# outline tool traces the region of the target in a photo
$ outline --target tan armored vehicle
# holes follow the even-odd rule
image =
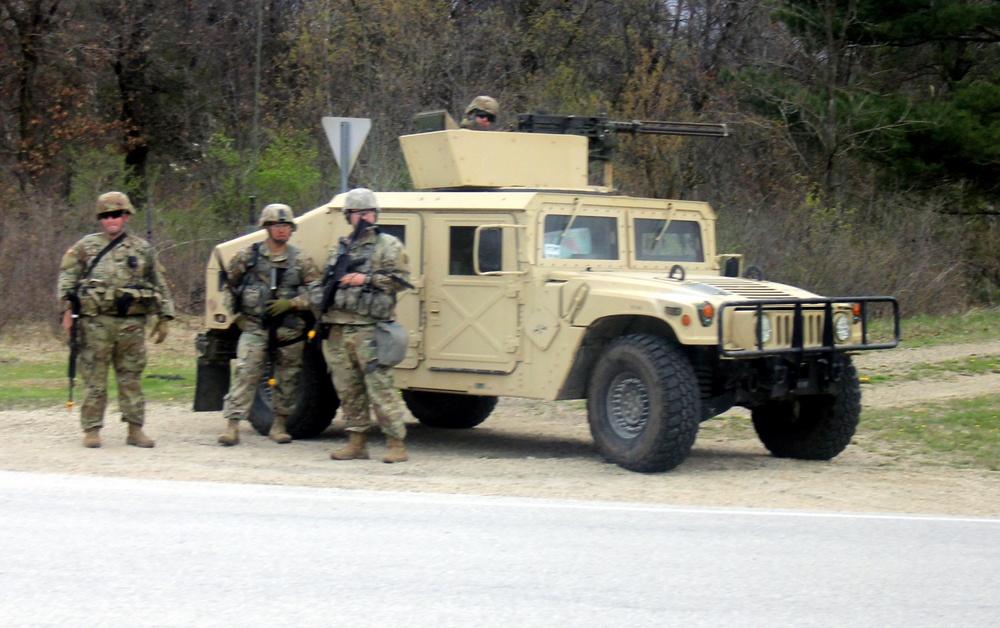
[[[899,307],[891,297],[821,297],[801,289],[764,280],[758,270],[743,278],[742,257],[716,253],[715,213],[707,203],[621,196],[610,185],[609,167],[601,185],[590,185],[589,158],[606,158],[610,135],[623,131],[725,136],[723,125],[609,122],[605,119],[531,114],[520,116],[520,132],[480,132],[446,129],[412,134],[399,138],[415,191],[378,193],[381,228],[403,240],[409,252],[415,289],[401,294],[396,313],[410,335],[406,359],[395,368],[395,380],[413,417],[436,428],[472,428],[487,419],[501,395],[549,400],[586,399],[591,432],[601,455],[625,468],[641,472],[667,471],[687,459],[701,423],[738,405],[749,409],[759,439],[775,456],[822,460],[837,456],[852,439],[860,414],[860,384],[850,356],[853,352],[895,347],[899,339]],[[206,332],[200,335],[195,410],[220,410],[238,334],[218,270],[240,247],[265,237],[263,230],[220,245],[207,266]],[[317,435],[328,427],[339,405],[316,342],[307,348],[297,409],[288,430],[299,439]],[[349,229],[340,212],[344,194],[298,218],[294,242],[320,261]],[[266,385],[262,385],[250,416],[256,428],[266,434],[271,420]],[[876,339],[869,323],[876,315],[888,319],[893,330]]]

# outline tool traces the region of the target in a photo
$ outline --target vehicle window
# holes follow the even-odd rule
[[[543,258],[613,260],[618,259],[617,219],[613,217],[560,215],[550,214],[544,218],[544,245]]]
[[[405,225],[401,225],[385,224],[379,223],[378,226],[379,231],[393,236],[399,239],[404,244],[406,243],[405,234]]]
[[[451,226],[449,233],[449,275],[474,275],[473,254],[474,239],[476,227],[472,226]],[[479,267],[482,272],[501,271],[502,241],[502,229],[483,229],[480,236]]]
[[[642,261],[703,262],[704,258],[699,222],[676,220],[668,222],[662,219],[635,219],[635,243],[636,259]]]

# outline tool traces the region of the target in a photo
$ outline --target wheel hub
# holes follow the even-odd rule
[[[609,389],[608,402],[608,417],[611,428],[620,438],[631,439],[637,437],[645,428],[649,415],[649,395],[645,385],[640,378],[633,376],[626,376],[617,379]]]

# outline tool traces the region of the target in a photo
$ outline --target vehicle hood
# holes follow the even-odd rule
[[[683,280],[671,279],[668,272],[628,271],[589,271],[575,274],[574,280],[588,284],[592,292],[633,292],[649,296],[649,292],[656,292],[659,297],[673,300],[694,302],[708,300],[714,302],[792,298],[813,298],[819,295],[792,286],[775,282],[709,275],[689,275]]]

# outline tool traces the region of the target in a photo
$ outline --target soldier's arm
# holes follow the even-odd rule
[[[226,280],[230,287],[235,288],[239,286],[242,282],[247,270],[247,265],[249,262],[249,248],[244,248],[237,252],[230,260],[227,265],[227,275]]]
[[[409,282],[409,267],[408,256],[401,242],[396,240],[393,244],[387,247],[375,260],[373,271],[368,280],[371,286],[378,290],[389,293],[395,293],[406,289]]]
[[[160,296],[159,305],[159,314],[161,317],[169,320],[174,318],[175,314],[175,309],[171,291],[166,276],[165,272],[155,252],[150,249],[150,255],[152,263],[152,282],[156,291]]]
[[[70,311],[71,303],[67,297],[78,289],[80,280],[84,267],[82,259],[83,253],[78,242],[64,254],[60,264],[57,293],[63,311]]]
[[[313,259],[306,252],[301,252],[298,258],[302,263],[301,274],[302,282],[298,289],[298,295],[291,300],[294,308],[298,310],[303,310],[310,309],[313,305],[314,294],[317,292],[322,293],[321,282],[321,274]]]

